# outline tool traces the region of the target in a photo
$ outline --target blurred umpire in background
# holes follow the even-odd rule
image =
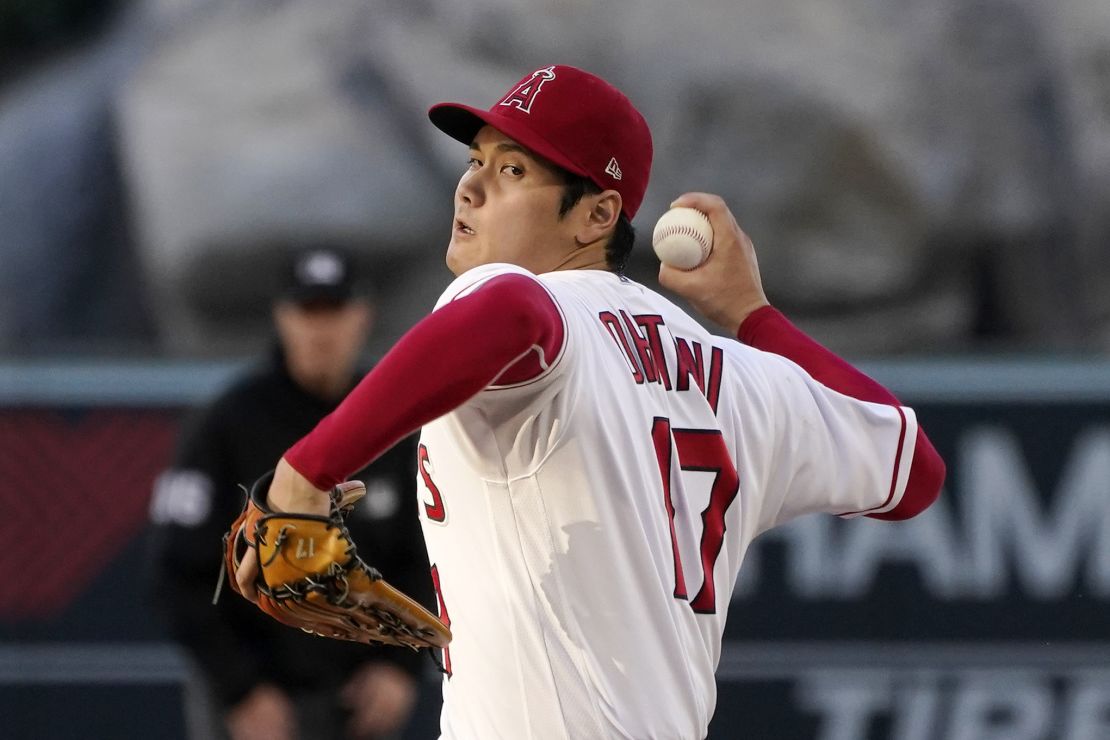
[[[370,300],[357,289],[353,260],[341,250],[325,246],[298,251],[292,258],[286,287],[271,308],[278,340],[270,358],[193,415],[184,428],[172,466],[158,478],[152,502],[155,596],[168,618],[172,633],[194,659],[197,675],[186,690],[186,716],[191,737],[281,740],[328,738],[384,738],[400,736],[417,698],[423,656],[400,648],[374,647],[323,639],[292,630],[238,598],[223,598],[213,607],[212,592],[221,559],[221,535],[244,504],[239,484],[248,484],[270,468],[282,453],[336,406],[366,370],[357,365],[374,318]],[[367,494],[348,519],[362,556],[382,569],[399,588],[433,607],[426,556],[415,507],[415,439],[409,438],[354,477],[367,483]]]

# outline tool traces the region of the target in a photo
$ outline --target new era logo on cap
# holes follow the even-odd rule
[[[487,110],[456,103],[442,103],[430,108],[429,117],[438,128],[463,143],[470,144],[481,127],[488,124],[531,151],[569,172],[589,178],[600,188],[615,190],[621,195],[623,211],[630,219],[634,217],[642,201],[648,182],[652,158],[652,140],[646,121],[625,95],[600,77],[568,65],[551,65],[529,73]]]
[[[623,174],[615,157],[611,158],[604,171],[616,180],[621,180]]]

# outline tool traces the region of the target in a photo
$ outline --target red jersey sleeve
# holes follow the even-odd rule
[[[776,309],[766,306],[751,313],[740,326],[737,339],[750,346],[785,357],[800,366],[813,378],[829,388],[859,400],[901,407],[897,398],[884,387],[806,335]],[[945,477],[945,464],[919,425],[917,432],[909,475],[903,497],[895,508],[887,512],[867,515],[879,519],[897,520],[910,518],[927,508],[938,496]]]
[[[424,424],[451,411],[493,383],[519,382],[542,373],[563,346],[564,328],[561,314],[546,290],[533,278],[514,273],[497,275],[467,295],[443,305],[409,330],[333,412],[284,454],[286,460],[317,487],[325,490],[340,482]]]

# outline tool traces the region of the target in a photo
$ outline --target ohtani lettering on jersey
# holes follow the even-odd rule
[[[661,316],[652,314],[632,315],[621,309],[616,312],[602,310],[597,317],[628,361],[633,378],[637,384],[658,383],[667,390],[686,391],[691,389],[691,379],[705,396],[716,414],[719,397],[723,364],[723,352],[719,347],[711,346],[705,349],[700,342],[677,336],[673,337],[676,358],[672,372],[664,360],[662,329],[667,328]],[[708,349],[708,371],[706,365],[706,349]]]

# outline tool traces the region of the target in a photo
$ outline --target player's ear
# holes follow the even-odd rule
[[[606,190],[599,194],[586,196],[582,199],[588,207],[576,238],[581,245],[591,244],[605,237],[613,231],[619,219],[622,207],[622,198],[616,190]]]

